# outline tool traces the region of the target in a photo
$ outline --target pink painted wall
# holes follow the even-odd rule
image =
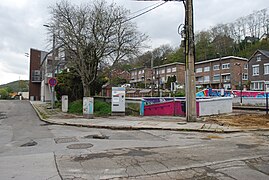
[[[154,104],[149,105],[145,105],[144,110],[144,116],[175,116],[173,115],[180,116],[184,116],[186,115],[185,111],[186,107],[185,106],[185,110],[182,104],[186,102],[184,101],[168,101],[170,102],[165,102]],[[196,108],[197,116],[199,116],[199,102],[196,102]]]

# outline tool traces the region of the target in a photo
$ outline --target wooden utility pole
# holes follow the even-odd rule
[[[185,13],[186,11],[185,19],[186,17],[185,24],[186,38],[185,43],[185,47],[186,65],[185,63],[186,69],[186,79],[185,83],[186,83],[185,89],[186,97],[186,120],[189,122],[193,122],[197,120],[196,105],[196,89],[195,74],[194,70],[195,58],[194,39],[193,12],[193,0],[186,0],[186,8]]]
[[[196,83],[194,67],[195,61],[195,54],[194,39],[194,35],[193,14],[193,0],[162,0],[165,1],[176,1],[183,2],[183,3],[185,7],[185,26],[184,30],[186,35],[185,38],[185,58],[186,62],[185,65],[186,69],[185,80],[185,84],[186,104],[186,120],[189,122],[193,122],[197,120],[196,105]],[[153,0],[135,0],[138,1],[155,1]]]

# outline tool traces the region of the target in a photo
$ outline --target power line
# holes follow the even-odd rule
[[[148,10],[141,13],[126,20],[121,23],[123,23],[127,22],[131,20],[141,16],[159,7],[165,4],[167,1],[164,2]]]
[[[158,4],[160,4],[160,2],[153,4],[149,6],[143,8],[134,12],[133,12],[128,15],[132,15],[147,9],[152,7]]]

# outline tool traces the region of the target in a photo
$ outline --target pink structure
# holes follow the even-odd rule
[[[182,101],[176,100],[174,101],[167,101],[154,104],[146,105],[144,107],[144,116],[185,116],[186,114],[186,110],[185,101]],[[197,116],[199,116],[199,102],[196,102],[196,106]]]

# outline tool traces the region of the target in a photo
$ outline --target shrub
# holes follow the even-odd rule
[[[69,107],[68,111],[69,113],[78,114],[80,115],[83,114],[83,104],[82,100],[78,100],[74,101],[70,103],[69,102]]]
[[[110,103],[108,103],[100,101],[94,101],[94,115],[97,116],[107,116],[111,114],[111,108]],[[82,115],[83,113],[83,101],[81,100],[76,100],[78,101],[74,101],[69,104],[69,108],[68,112],[70,113]]]
[[[107,116],[111,114],[111,107],[110,103],[108,103],[100,101],[94,101],[94,114],[97,116]]]

